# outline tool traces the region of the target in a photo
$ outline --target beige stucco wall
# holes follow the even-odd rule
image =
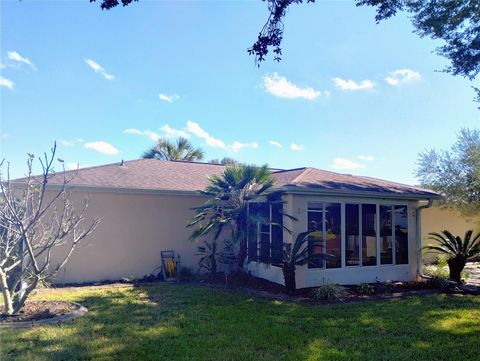
[[[435,206],[422,210],[422,244],[425,245],[434,241],[428,239],[428,234],[431,232],[440,232],[444,230],[447,230],[453,233],[453,234],[463,236],[467,230],[472,229],[480,232],[480,215],[469,217],[464,216],[458,211],[433,205]],[[425,263],[434,260],[435,256],[431,254],[424,254]]]
[[[192,208],[203,203],[204,199],[197,196],[172,196],[148,194],[93,192],[87,194],[89,201],[87,217],[100,217],[104,219],[92,235],[82,241],[63,270],[58,273],[55,281],[61,283],[83,282],[120,279],[128,276],[141,277],[152,272],[161,263],[160,252],[164,250],[173,250],[181,256],[182,265],[186,265],[196,270],[198,266],[198,259],[194,254],[198,245],[187,240],[192,230],[184,227],[194,214]],[[79,205],[83,200],[86,193],[79,191],[72,193],[72,199]],[[63,251],[60,247],[56,251]]]
[[[182,264],[197,270],[199,256],[195,256],[197,244],[187,241],[192,230],[184,227],[194,214],[192,208],[201,204],[205,199],[199,196],[171,195],[161,195],[149,193],[89,192],[76,191],[72,193],[72,199],[79,205],[87,194],[89,200],[88,217],[98,216],[104,218],[96,231],[79,245],[66,267],[59,272],[55,282],[62,283],[115,280],[125,277],[141,277],[152,272],[161,262],[160,251],[171,249],[181,256]],[[297,217],[298,221],[292,222],[285,220],[285,225],[293,231],[294,236],[307,229],[307,202],[321,201],[347,203],[360,203],[409,204],[409,265],[382,265],[366,267],[345,267],[338,269],[310,269],[306,266],[297,268],[297,287],[312,287],[327,282],[346,284],[392,280],[415,280],[417,268],[417,253],[415,215],[416,202],[344,197],[327,197],[300,195],[286,195],[285,200],[284,211]],[[262,265],[251,263],[248,268],[252,273],[279,283],[283,283],[283,276],[280,268],[272,266],[267,268]],[[292,241],[292,237],[285,231],[283,239]],[[62,252],[61,247],[56,252]]]

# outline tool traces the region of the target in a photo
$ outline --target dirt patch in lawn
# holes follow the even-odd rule
[[[55,318],[55,317],[68,315],[82,307],[78,304],[64,301],[29,301],[31,302],[26,302],[24,306],[18,314],[14,315],[0,315],[0,324],[8,324],[42,320]],[[2,311],[3,307],[1,307],[0,311]]]

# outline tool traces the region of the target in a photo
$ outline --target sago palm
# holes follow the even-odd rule
[[[446,254],[450,273],[450,277],[453,281],[460,282],[461,278],[461,273],[465,266],[466,262],[480,255],[480,233],[473,237],[473,230],[467,230],[463,239],[459,236],[455,236],[449,231],[446,230],[441,233],[429,233],[429,239],[434,240],[438,243],[434,244],[430,244],[422,248],[430,252]]]
[[[204,151],[200,148],[195,148],[191,142],[187,138],[179,137],[175,142],[164,138],[160,138],[155,145],[143,154],[143,158],[148,159],[154,159],[166,161],[193,161],[202,160],[204,156]]]
[[[286,290],[288,294],[293,295],[296,289],[296,266],[301,266],[313,262],[326,259],[333,256],[324,253],[320,254],[315,254],[314,251],[318,246],[323,246],[321,232],[303,232],[298,235],[293,243],[294,244],[285,243],[283,244],[282,260],[281,264]]]

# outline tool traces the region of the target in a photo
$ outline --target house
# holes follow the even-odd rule
[[[415,187],[373,178],[348,175],[311,168],[271,169],[276,181],[275,187],[284,191],[283,211],[296,217],[296,222],[282,216],[280,207],[263,203],[252,204],[252,211],[260,212],[293,231],[293,235],[273,225],[260,226],[257,238],[248,240],[248,255],[258,261],[248,263],[248,272],[278,283],[284,283],[281,269],[277,266],[279,250],[284,242],[289,242],[300,232],[317,230],[322,234],[326,245],[326,252],[335,256],[322,263],[310,264],[297,268],[297,287],[311,287],[327,282],[346,284],[391,280],[414,280],[419,269],[420,259],[421,209],[429,206],[433,200],[441,197],[436,193]],[[80,169],[69,185],[73,202],[82,202],[87,195],[89,202],[87,216],[98,216],[104,219],[93,234],[78,247],[66,267],[57,275],[56,282],[66,283],[121,279],[128,276],[141,277],[152,272],[160,263],[160,251],[173,249],[181,258],[182,265],[197,269],[196,243],[188,241],[192,230],[185,227],[194,214],[193,208],[202,204],[206,199],[198,192],[207,186],[209,176],[222,174],[224,165],[193,162],[171,162],[142,159]],[[61,184],[62,176],[58,174],[50,178],[49,187],[53,190]],[[320,247],[313,252],[324,252]]]

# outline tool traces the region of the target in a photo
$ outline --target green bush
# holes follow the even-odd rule
[[[347,294],[347,290],[342,286],[329,283],[326,283],[312,290],[312,295],[313,299],[318,300],[325,300],[330,301],[343,299]]]
[[[361,283],[358,288],[358,292],[364,295],[370,295],[375,293],[375,288],[371,284],[365,283]]]
[[[444,291],[452,291],[455,289],[455,285],[452,281],[448,279],[448,277],[435,276],[432,276],[427,280],[427,284],[432,288],[438,289]]]

